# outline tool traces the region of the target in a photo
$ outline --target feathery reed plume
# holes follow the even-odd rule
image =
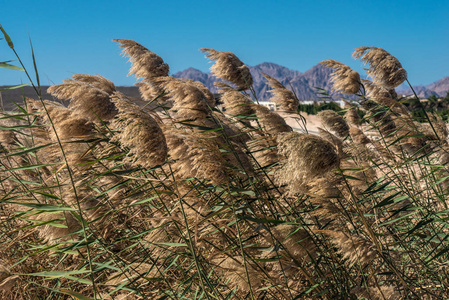
[[[339,158],[332,144],[315,135],[307,134],[302,134],[294,132],[278,135],[278,152],[286,158],[286,160],[278,171],[278,182],[282,184],[289,184],[288,188],[291,193],[304,192],[304,183],[311,180],[315,177],[326,173],[339,166]]]
[[[76,81],[83,82],[101,90],[109,94],[115,93],[116,89],[116,88],[113,82],[109,80],[102,76],[98,75],[78,74],[74,74],[71,78]]]
[[[272,88],[271,92],[272,96],[270,100],[278,105],[281,110],[292,112],[296,112],[299,105],[299,101],[295,94],[284,86],[276,79],[264,73],[261,74],[268,80],[268,85]]]
[[[402,104],[391,98],[385,97],[379,97],[374,99],[375,102],[379,104],[387,107],[391,109],[395,114],[400,115],[402,120],[407,121],[410,125],[412,121],[413,122],[409,113],[409,112],[406,107]]]
[[[337,136],[341,138],[345,138],[349,133],[349,127],[347,123],[345,121],[339,114],[332,110],[323,110],[318,113],[318,118],[319,116],[324,126],[329,129],[333,131]]]
[[[83,141],[95,137],[94,124],[87,119],[58,103],[46,100],[42,104],[42,102],[30,99],[27,99],[27,104],[40,114],[44,124],[52,124],[53,128],[47,128],[50,140],[55,143],[57,143],[59,138],[64,151],[67,162],[71,165],[73,165],[88,161],[90,157],[87,153],[89,149],[89,145]],[[47,157],[47,159],[53,156],[57,158],[58,162],[62,160],[61,153],[59,147],[55,144],[52,148],[47,148],[45,153]],[[44,104],[46,108],[46,113],[44,109]]]
[[[362,78],[362,82],[364,86],[366,92],[366,96],[374,100],[377,98],[391,98],[395,99],[397,98],[397,94],[395,90],[393,89],[388,89],[381,85],[379,85],[369,80],[363,79]]]
[[[253,79],[249,69],[236,55],[231,52],[218,51],[210,48],[201,48],[200,51],[204,53],[207,53],[206,57],[215,62],[211,68],[211,71],[216,77],[232,83],[236,85],[237,89],[241,90],[245,90],[249,88],[253,83]]]
[[[4,266],[0,263],[0,297],[2,294],[4,295],[9,293],[13,287],[14,287],[15,283],[19,277],[18,275],[12,275],[9,270],[9,269]]]
[[[353,294],[359,299],[385,300],[392,300],[403,299],[403,298],[399,292],[395,290],[394,286],[390,286],[382,285],[383,286],[375,287],[358,287],[351,289],[351,294]]]
[[[225,183],[228,179],[225,161],[217,145],[210,139],[198,133],[184,132],[173,127],[163,126],[163,131],[167,140],[169,158],[174,161],[172,168],[176,175],[184,179],[191,177],[198,177],[210,180],[215,184]]]
[[[169,65],[165,63],[160,56],[152,52],[140,44],[132,40],[126,39],[113,39],[113,41],[117,42],[123,50],[122,49],[122,54],[129,57],[129,61],[131,62],[131,67],[128,76],[133,75],[138,79],[143,78],[143,82],[136,83],[142,96],[142,98],[148,101],[152,101],[159,97],[162,102],[167,100],[164,96],[164,91],[154,80],[159,77],[167,77],[169,73]]]
[[[309,189],[306,193],[312,197],[319,198],[336,198],[341,197],[341,193],[334,183],[330,178],[322,177],[317,177],[312,180],[308,183]]]
[[[343,141],[339,138],[330,132],[321,128],[318,127],[317,129],[318,129],[319,136],[328,141],[335,146],[335,148],[341,160],[342,159],[346,157],[346,155],[343,150],[344,148]]]
[[[132,66],[130,69],[128,76],[133,75],[137,78],[143,78],[151,82],[154,77],[168,76],[169,72],[169,66],[163,60],[160,56],[152,52],[140,44],[132,40],[126,39],[111,39],[118,43],[122,49],[122,54],[128,56]]]
[[[356,108],[352,107],[348,109],[344,116],[344,119],[350,124],[354,126],[359,126],[361,123],[361,119],[358,113],[357,112]]]
[[[0,127],[4,128],[0,131],[0,143],[1,147],[7,150],[12,149],[15,147],[18,141],[18,138],[15,132],[11,130],[6,130],[8,127],[15,126],[19,125],[20,123],[17,119],[1,118],[0,119]]]
[[[384,108],[380,105],[372,100],[365,99],[360,102],[361,107],[368,113],[366,119],[371,123],[377,127],[382,134],[387,135],[393,132],[397,128],[392,118],[390,113]]]
[[[162,89],[153,83],[145,82],[139,82],[134,84],[139,87],[139,91],[143,99],[149,101],[154,101],[156,98],[161,100],[161,102],[165,102],[167,100],[165,96],[164,98],[164,93],[163,89]]]
[[[365,266],[370,263],[373,259],[377,257],[377,252],[375,246],[371,242],[360,236],[350,235],[341,231],[325,230],[318,230],[315,232],[320,232],[329,236],[332,237],[332,242],[339,248],[339,252],[342,256],[345,261],[351,266],[358,263],[362,266]]]
[[[185,79],[183,78],[182,80],[189,84],[193,85],[203,92],[204,96],[205,95],[207,102],[207,103],[211,109],[212,108],[215,107],[216,103],[216,100],[214,95],[203,83],[189,79]]]
[[[273,235],[278,241],[282,243],[283,248],[287,251],[289,255],[297,260],[304,260],[309,261],[312,256],[313,258],[316,254],[316,246],[313,241],[309,233],[304,229],[299,229],[294,227],[296,226],[281,224],[283,225],[274,226],[270,228]]]
[[[119,112],[115,119],[111,123],[111,128],[119,130],[112,139],[129,149],[127,156],[127,161],[132,164],[137,164],[148,168],[163,164],[167,156],[167,145],[165,137],[160,127],[154,118],[127,99],[123,94],[117,92],[112,96],[112,100]]]
[[[332,90],[336,92],[340,91],[346,94],[357,94],[360,90],[361,85],[361,81],[359,73],[353,70],[348,66],[342,63],[332,59],[328,59],[319,63],[323,65],[334,70],[331,74],[331,78],[330,79],[333,84]]]
[[[403,83],[407,78],[407,73],[398,60],[398,59],[382,48],[376,47],[357,47],[353,53],[353,57],[357,59],[360,58],[362,62],[369,65],[367,72],[368,75],[373,78],[373,82],[383,86],[388,89],[393,89]]]
[[[448,137],[449,131],[448,133],[447,123],[443,120],[441,116],[434,114],[428,114],[430,121],[432,125],[424,123],[425,124],[419,124],[419,127],[429,140],[431,140],[438,141],[436,140],[446,141]]]
[[[249,262],[249,259],[246,259],[246,271],[245,269],[243,257],[239,256],[232,256],[234,257],[216,258],[212,260],[217,264],[216,269],[223,273],[231,285],[232,288],[236,288],[245,292],[248,292],[250,289],[250,283],[252,288],[252,289],[256,289],[262,284],[262,280],[261,273],[258,269]],[[250,281],[248,283],[248,276]]]
[[[354,127],[352,127],[349,129],[349,133],[354,143],[361,145],[365,145],[371,142],[369,138],[363,133],[363,131],[358,128]]]
[[[113,86],[110,85],[106,79],[100,76],[97,76],[97,80],[94,80],[95,76],[83,75],[78,74],[71,77],[72,79],[63,80],[62,84],[50,86],[48,92],[59,99],[64,100],[70,100],[69,108],[91,121],[99,123],[99,119],[103,121],[110,121],[118,113],[114,105],[110,100],[110,96],[113,91]]]
[[[286,124],[285,119],[265,106],[256,104],[253,104],[253,107],[256,113],[258,120],[263,128],[264,131],[270,134],[275,135],[279,133],[292,131],[292,128]]]
[[[39,226],[38,229],[39,235],[46,243],[53,244],[59,241],[64,240],[75,239],[75,232],[81,229],[81,225],[77,218],[70,212],[57,212],[55,213],[42,213],[35,217],[38,222],[47,223],[56,223],[64,225],[63,227],[51,225],[47,225]]]
[[[172,110],[177,111],[177,115],[178,119],[205,119],[208,115],[210,110],[207,104],[207,99],[204,93],[196,86],[179,79],[171,77],[160,77],[155,81],[163,87],[168,94],[168,96],[172,98],[174,103]]]
[[[253,139],[247,142],[247,146],[255,160],[259,163],[260,166],[265,167],[273,164],[277,162],[279,158],[276,149],[277,144],[275,138],[270,136],[265,136],[258,139]]]
[[[86,119],[75,113],[71,110],[55,102],[50,101],[46,100],[44,103],[47,109],[48,115],[44,115],[44,119],[51,118],[52,122],[59,137],[63,141],[73,140],[78,139],[82,139],[87,137],[91,137],[94,132],[94,127],[92,123]],[[54,135],[53,130],[50,134]],[[47,125],[51,122],[47,121]],[[52,139],[56,141],[56,138]]]
[[[224,104],[226,112],[234,116],[239,116],[243,119],[240,120],[245,123],[249,123],[249,120],[245,119],[245,117],[249,117],[254,115],[254,111],[253,102],[247,95],[245,95],[229,86],[225,84],[219,83],[215,84],[220,88],[221,96],[221,100]]]

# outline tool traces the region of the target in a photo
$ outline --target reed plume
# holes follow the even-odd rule
[[[164,96],[164,90],[154,81],[159,77],[167,77],[169,73],[169,67],[160,56],[154,53],[135,41],[127,39],[113,39],[113,41],[117,42],[123,50],[122,49],[122,54],[129,57],[129,61],[131,62],[131,67],[128,76],[133,75],[138,79],[143,79],[143,81],[136,83],[142,96],[142,98],[148,101],[153,101],[158,98],[162,102],[167,100]]]
[[[27,105],[40,115],[43,124],[52,124],[52,127],[47,128],[48,134],[48,141],[41,141],[46,144],[50,141],[54,143],[52,147],[47,147],[42,154],[47,159],[51,159],[55,161],[64,161],[60,147],[64,150],[64,156],[68,163],[72,166],[89,161],[92,158],[88,154],[90,145],[85,141],[96,137],[96,133],[94,128],[94,124],[87,119],[76,113],[72,110],[62,105],[55,102],[46,100],[42,102],[30,99],[27,99]],[[60,146],[57,144],[61,142]]]
[[[363,79],[362,78],[362,82],[364,86],[366,92],[366,96],[374,100],[378,98],[391,98],[396,99],[398,96],[395,90],[393,89],[388,89],[381,85],[379,85],[369,80]]]
[[[251,100],[249,96],[243,94],[239,91],[234,89],[231,87],[224,84],[219,84],[216,86],[220,87],[220,91],[222,94],[220,98],[223,103],[227,113],[237,117],[241,118],[240,121],[244,123],[249,123],[248,117],[251,117],[254,113],[253,101]]]
[[[371,261],[377,257],[377,252],[375,246],[371,242],[360,236],[352,235],[340,231],[324,230],[320,230],[316,232],[320,232],[332,237],[332,242],[338,247],[343,259],[351,266],[358,263],[362,266],[368,265]]]
[[[322,123],[325,127],[334,132],[337,136],[341,138],[345,138],[349,133],[349,127],[347,123],[345,121],[339,114],[332,110],[323,110],[318,113],[318,117],[319,116]]]
[[[278,152],[286,158],[278,172],[278,176],[277,180],[282,184],[289,184],[288,188],[291,193],[303,192],[305,183],[317,176],[323,175],[339,166],[339,158],[332,144],[315,135],[307,134],[301,134],[296,132],[284,133],[278,137]]]
[[[363,131],[358,128],[354,127],[352,127],[349,129],[349,133],[351,137],[351,138],[356,144],[363,145],[370,143],[370,139],[363,133]]]
[[[318,127],[318,133],[320,137],[334,145],[340,159],[346,158],[346,154],[344,152],[344,145],[342,139],[336,136],[330,132],[321,128]]]
[[[165,137],[160,127],[155,119],[150,115],[142,110],[126,98],[123,94],[117,92],[112,96],[112,100],[119,112],[115,119],[111,123],[111,128],[116,129],[118,132],[114,135],[113,140],[119,143],[130,150],[127,155],[127,162],[149,168],[163,164],[167,156],[167,145]]]
[[[281,110],[292,112],[296,112],[299,105],[299,101],[295,94],[291,91],[282,85],[279,81],[272,77],[264,73],[261,74],[268,80],[269,86],[273,89],[269,92],[273,95],[270,100],[278,105]]]
[[[295,226],[282,224],[282,225],[275,226],[270,228],[274,238],[282,244],[282,248],[288,253],[288,256],[300,261],[310,261],[316,254],[316,246],[307,230],[295,228]]]
[[[201,48],[200,51],[206,53],[206,57],[215,62],[211,68],[211,71],[216,77],[232,83],[240,90],[245,90],[249,88],[253,83],[253,79],[249,69],[234,53],[230,52],[219,51],[209,48]]]
[[[59,99],[64,100],[70,100],[69,108],[75,111],[92,122],[101,123],[101,121],[111,121],[117,113],[117,111],[114,105],[110,100],[110,96],[113,91],[113,86],[109,85],[107,80],[100,76],[93,76],[76,74],[71,79],[63,80],[62,84],[50,86],[47,91]]]
[[[366,299],[379,300],[391,300],[404,299],[399,292],[395,290],[394,286],[382,285],[383,286],[363,287],[356,287],[351,289],[351,293],[358,297],[358,299],[362,299],[362,298]]]
[[[353,53],[353,57],[357,59],[360,58],[362,62],[369,65],[367,72],[368,75],[373,78],[373,82],[383,86],[389,90],[393,89],[403,83],[407,78],[407,73],[398,60],[398,59],[382,48],[376,47],[357,47]]]
[[[132,66],[130,69],[128,76],[133,75],[138,79],[143,78],[150,82],[156,77],[168,76],[169,72],[169,66],[163,60],[160,56],[152,52],[140,44],[132,40],[126,39],[113,39],[112,41],[117,42],[123,50],[122,51],[123,55],[128,56]]]
[[[251,284],[252,289],[257,289],[262,283],[263,278],[261,273],[254,265],[250,263],[248,257],[246,260],[246,269],[245,269],[243,257],[239,256],[232,256],[234,257],[215,258],[214,261],[216,264],[219,271],[223,273],[231,285],[231,288],[236,288],[245,292],[249,292]]]
[[[217,145],[210,139],[198,133],[187,132],[171,127],[164,126],[164,131],[167,141],[169,159],[173,160],[173,164],[172,169],[174,173],[182,179],[186,179],[190,177],[198,177],[207,179],[216,184],[220,184],[225,182],[229,179],[226,173],[226,163]]]
[[[74,74],[71,78],[76,81],[85,83],[89,85],[99,89],[107,93],[107,94],[111,94],[115,92],[116,88],[113,82],[102,76],[98,75],[78,74]]]
[[[197,86],[185,81],[171,77],[164,77],[157,79],[157,83],[163,88],[174,103],[172,110],[176,111],[177,119],[183,120],[188,119],[193,119],[191,120],[200,119],[198,120],[204,119],[208,116],[210,109],[208,106],[208,100],[202,90],[197,87]]]
[[[340,91],[346,94],[357,94],[360,90],[361,85],[361,81],[359,73],[353,70],[348,66],[342,63],[332,59],[328,59],[319,63],[323,65],[334,70],[331,74],[331,78],[330,79],[333,84],[332,90],[336,92]]]
[[[273,135],[284,132],[288,132],[292,131],[292,128],[286,124],[285,119],[278,114],[272,111],[265,106],[261,105],[253,104],[253,107],[259,122],[263,128],[263,131]]]
[[[347,111],[344,116],[344,118],[347,122],[348,123],[354,126],[360,126],[361,122],[361,119],[355,107],[349,107]]]
[[[9,269],[4,266],[4,265],[0,264],[0,296],[3,295],[10,295],[11,290],[14,286],[19,277],[18,275],[12,275]]]
[[[203,83],[189,79],[185,79],[183,78],[182,80],[187,83],[192,85],[196,87],[203,92],[204,96],[205,95],[208,106],[211,108],[215,107],[216,103],[216,100],[214,95]]]

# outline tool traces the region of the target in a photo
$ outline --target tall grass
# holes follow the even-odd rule
[[[359,74],[341,63],[331,60],[323,62],[334,69],[334,89],[358,96],[357,101],[348,102],[341,115],[333,111],[320,111],[323,126],[317,135],[292,130],[282,117],[251,100],[252,80],[248,68],[232,53],[201,48],[215,63],[211,70],[226,83],[218,83],[225,112],[217,108],[214,96],[202,83],[170,77],[168,66],[161,57],[132,40],[116,40],[131,61],[131,73],[142,80],[138,83],[143,100],[131,98],[117,91],[113,83],[104,77],[78,74],[49,89],[56,101],[41,100],[36,83],[36,99],[27,99],[13,111],[1,111],[0,194],[0,294],[7,299],[230,299],[442,299],[449,297],[447,266],[449,245],[448,206],[447,197],[449,188],[447,125],[440,118],[428,115],[428,123],[416,123],[393,89],[407,78],[398,60],[383,49],[363,47],[355,50],[355,56],[368,63],[372,81],[361,81]],[[274,78],[267,75],[273,98],[284,115],[306,125],[298,107],[301,101]],[[357,112],[357,108],[365,112],[362,120]]]

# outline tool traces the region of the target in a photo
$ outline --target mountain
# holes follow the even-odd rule
[[[270,89],[265,78],[263,77],[262,73],[267,74],[277,79],[285,86],[291,89],[292,88],[299,98],[303,100],[317,100],[320,98],[316,93],[316,87],[330,90],[331,85],[329,81],[331,70],[321,65],[317,65],[304,73],[297,71],[272,63],[263,63],[249,68],[253,78],[255,94],[259,100],[266,101],[270,99],[270,93],[267,93]],[[185,78],[199,81],[206,85],[212,92],[216,93],[217,90],[213,83],[218,80],[210,73],[205,73],[193,68],[189,68],[181,72],[174,74],[173,77],[180,78]]]
[[[253,77],[255,94],[259,100],[266,101],[270,99],[270,93],[266,93],[271,89],[267,84],[267,80],[262,76],[262,72],[267,74],[277,79],[285,86],[295,92],[299,99],[304,100],[317,100],[321,98],[317,95],[317,88],[323,89],[329,93],[330,99],[337,100],[343,96],[340,94],[331,92],[332,84],[330,81],[330,76],[332,70],[319,64],[315,66],[303,73],[272,63],[266,62],[249,68]],[[420,98],[427,98],[432,95],[444,97],[449,90],[449,76],[428,85],[424,85],[412,86]],[[217,90],[213,84],[217,79],[209,73],[205,73],[192,68],[174,74],[173,77],[180,78],[187,78],[199,81],[206,85],[215,94]],[[397,88],[398,95],[413,95],[412,91],[405,83]],[[346,94],[345,98],[349,98]]]
[[[432,95],[435,95],[441,97],[445,97],[449,90],[449,76],[448,76],[428,85],[423,86],[425,85],[412,86],[418,96],[421,98],[427,98]],[[414,93],[407,85],[403,84],[398,88],[398,94],[405,95],[410,95]]]

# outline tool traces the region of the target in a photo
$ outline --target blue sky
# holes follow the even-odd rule
[[[409,74],[409,79],[414,85],[427,84],[449,75],[449,26],[447,20],[449,1],[440,0],[430,1],[364,1],[360,0],[320,1],[316,0],[302,1],[212,1],[133,1],[22,1],[0,0],[2,14],[0,22],[11,37],[19,54],[28,68],[32,69],[32,65],[29,36],[33,44],[42,84],[56,84],[76,73],[99,74],[112,80],[117,85],[132,85],[137,81],[132,77],[127,77],[129,66],[127,59],[121,56],[118,45],[109,40],[115,38],[133,39],[159,55],[169,64],[172,73],[192,67],[205,71],[211,66],[198,49],[204,47],[233,52],[248,65],[254,65],[264,62],[273,62],[303,72],[325,59],[332,58],[347,64],[358,71],[363,72],[361,63],[352,59],[351,54],[357,46],[376,46],[384,48],[399,59]],[[0,69],[0,85],[28,82],[23,72]],[[5,41],[0,40],[0,61],[15,59]]]

